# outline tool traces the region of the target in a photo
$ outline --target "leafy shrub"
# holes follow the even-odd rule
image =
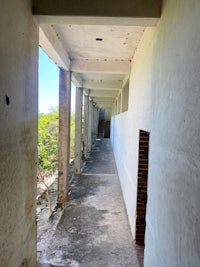
[[[38,164],[40,169],[45,176],[51,175],[57,170],[58,162],[58,134],[59,122],[58,117],[59,119],[58,109],[56,108],[52,108],[48,114],[40,113],[39,115],[38,128],[39,132],[38,143]],[[70,134],[71,132],[70,141],[70,152],[71,158],[74,158],[74,146],[75,124],[75,117],[74,113],[72,113],[71,117]]]
[[[38,131],[39,129],[38,146],[38,164],[40,168],[46,176],[52,174],[56,171],[58,162],[58,110],[56,109],[51,109],[49,113],[47,114],[40,113],[39,116]]]

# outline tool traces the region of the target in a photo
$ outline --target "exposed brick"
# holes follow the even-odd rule
[[[149,133],[141,130],[140,132],[139,145],[139,150],[138,171],[138,178],[137,199],[137,208],[136,213],[137,211],[136,226],[136,244],[140,246],[144,246],[144,240],[146,223],[145,218],[146,220],[146,212],[147,192],[148,168],[148,164],[149,138]]]

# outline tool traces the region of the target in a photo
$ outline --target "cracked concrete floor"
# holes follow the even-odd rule
[[[47,249],[40,259],[40,267],[56,266],[75,267],[142,267],[141,258],[142,250],[135,246],[131,234],[123,201],[114,160],[110,140],[103,140],[97,140],[87,161],[83,169],[83,174],[79,177],[74,177],[70,187],[70,200],[69,205],[65,208]]]

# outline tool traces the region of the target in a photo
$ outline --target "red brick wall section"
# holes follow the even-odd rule
[[[139,148],[138,177],[137,198],[137,206],[136,215],[137,213],[136,222],[136,244],[140,246],[144,246],[145,233],[146,221],[146,213],[147,193],[148,169],[148,161],[149,141],[149,132],[144,131],[140,130],[139,143]]]

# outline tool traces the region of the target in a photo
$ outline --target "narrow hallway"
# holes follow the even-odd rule
[[[123,201],[114,159],[112,150],[109,139],[103,140],[97,140],[88,159],[80,177],[75,177],[70,187],[70,200],[69,204],[65,209],[55,232],[52,238],[51,246],[47,249],[42,261],[41,267],[55,266],[78,267],[118,267],[122,266],[131,267],[142,267],[141,258],[142,250],[135,246],[132,237],[129,226]]]

